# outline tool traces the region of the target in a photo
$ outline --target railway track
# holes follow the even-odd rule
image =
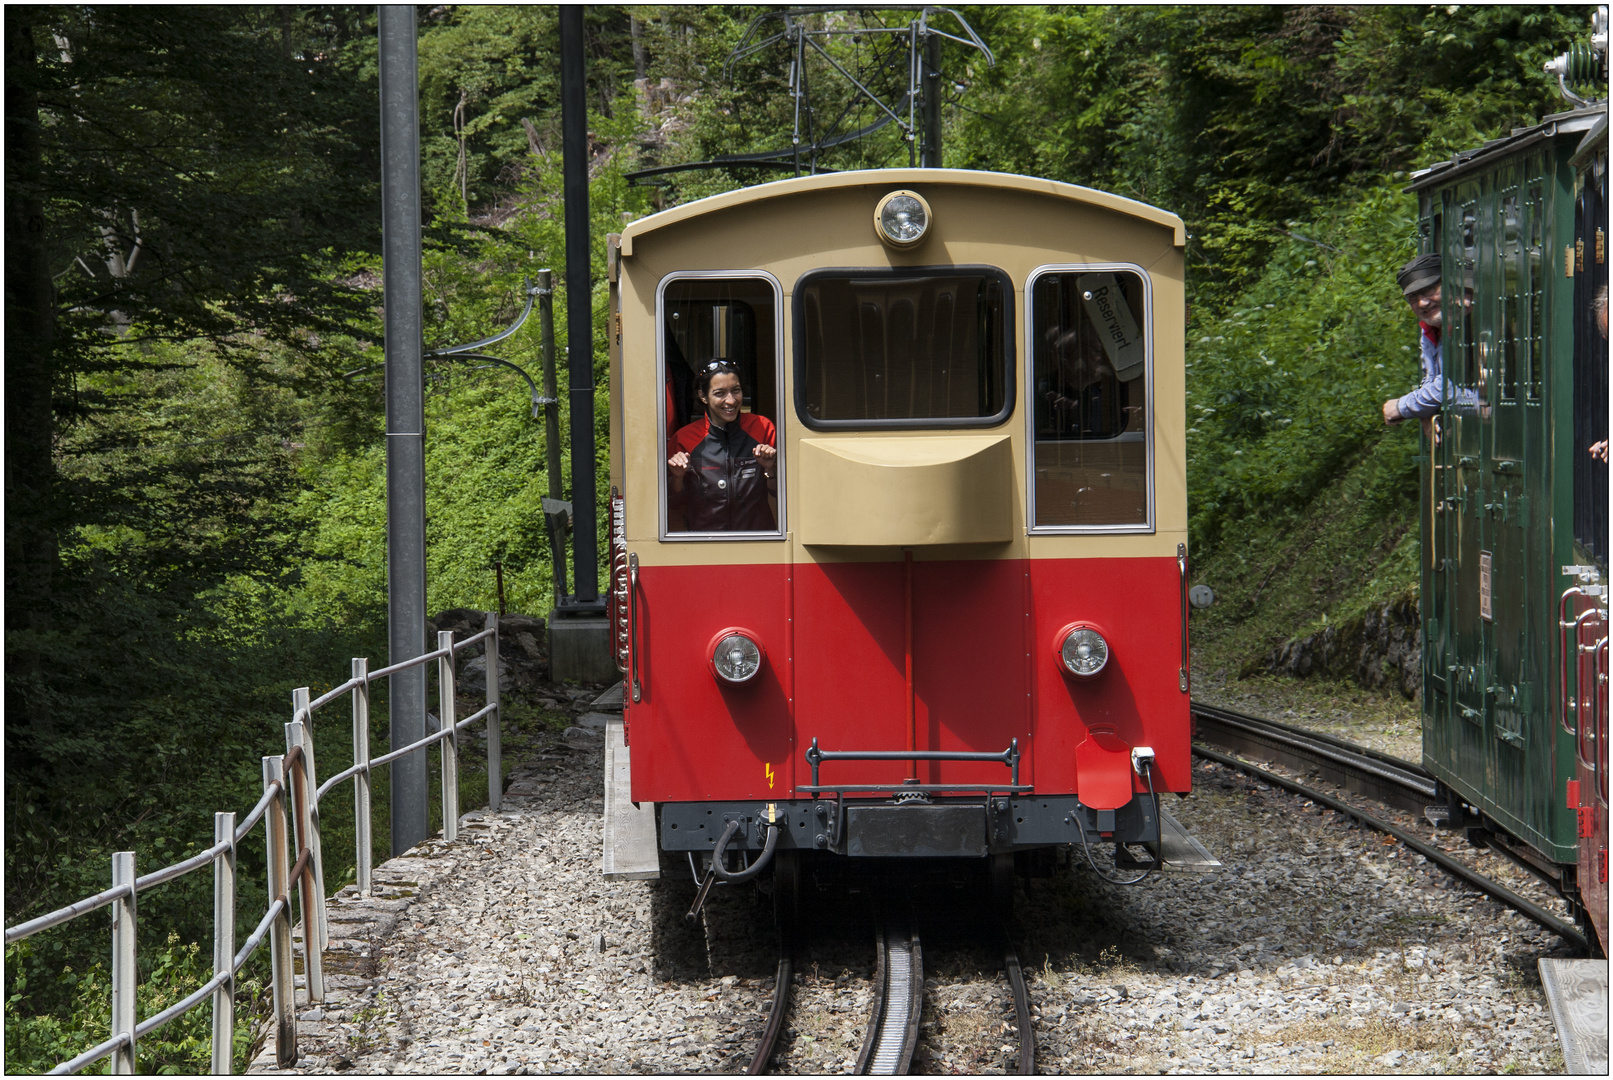
[[[916,930],[899,920],[890,920],[878,930],[878,961],[874,978],[873,1014],[856,1065],[857,1075],[906,1075],[917,1043],[923,1003],[923,969],[920,937]]]
[[[906,1075],[918,1044],[923,1006],[923,956],[920,935],[908,919],[890,918],[881,923],[876,933],[877,959],[873,983],[871,1016],[854,1070],[857,1075]],[[793,944],[789,933],[781,934],[774,996],[767,1021],[748,1069],[750,1075],[765,1074],[785,1024],[794,969]],[[1024,1076],[1034,1074],[1035,1036],[1030,1011],[1028,990],[1020,963],[1005,931],[999,931],[1004,970],[1012,992],[1018,1036],[1017,1071]]]
[[[1589,949],[1586,937],[1578,928],[1371,810],[1238,757],[1237,753],[1257,755],[1303,773],[1320,775],[1355,795],[1419,815],[1438,796],[1432,776],[1413,763],[1328,736],[1229,710],[1195,704],[1195,753],[1334,810],[1395,839],[1430,862],[1580,948]],[[854,1071],[862,1075],[904,1075],[909,1069],[919,1040],[924,980],[923,951],[916,925],[905,916],[884,918],[875,933],[878,948],[869,1021]],[[767,1072],[789,1014],[795,943],[787,924],[781,929],[774,998],[748,1071],[752,1076]],[[1006,932],[998,929],[1003,968],[1011,989],[1018,1035],[1017,1073],[1034,1074],[1035,1040],[1024,974]],[[1207,741],[1235,753],[1212,748]]]
[[[748,1075],[764,1075],[774,1053],[786,1017],[794,971],[793,943],[789,935],[781,930],[779,951],[774,984],[774,993],[767,1021],[747,1071]]]
[[[1298,771],[1316,771],[1351,792],[1418,814],[1435,798],[1434,780],[1413,763],[1327,736],[1257,717],[1194,703],[1195,739],[1209,741],[1241,753],[1257,752]],[[1346,815],[1368,827],[1392,837],[1427,860],[1587,952],[1590,946],[1585,934],[1576,927],[1385,818],[1304,783],[1257,766],[1233,754],[1223,753],[1195,741],[1193,752]]]
[[[1435,779],[1418,765],[1388,754],[1355,745],[1327,735],[1228,710],[1194,703],[1195,737],[1236,753],[1260,753],[1264,759],[1302,770],[1317,770],[1323,778],[1381,803],[1419,814],[1437,798]]]

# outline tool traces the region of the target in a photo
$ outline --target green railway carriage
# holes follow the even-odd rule
[[[1606,748],[1601,735],[1581,729],[1606,719],[1607,466],[1589,453],[1590,444],[1607,438],[1607,342],[1592,310],[1596,295],[1606,287],[1606,103],[1558,114],[1415,174],[1408,190],[1419,196],[1422,249],[1441,254],[1444,268],[1444,367],[1455,392],[1447,393],[1437,440],[1423,443],[1422,568],[1424,764],[1448,791],[1453,815],[1497,835],[1577,898],[1587,870],[1578,868],[1584,813],[1570,804],[1586,767],[1599,796],[1602,836],[1606,826]],[[1605,884],[1585,890],[1605,908]]]

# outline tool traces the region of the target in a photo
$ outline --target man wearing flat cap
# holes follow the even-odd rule
[[[1425,431],[1437,438],[1437,428],[1431,428],[1431,421],[1438,416],[1446,393],[1446,383],[1443,371],[1441,285],[1441,257],[1437,254],[1427,254],[1412,259],[1398,272],[1397,283],[1419,321],[1422,380],[1416,388],[1402,397],[1385,401],[1382,409],[1385,423],[1394,424],[1408,417],[1422,420]]]

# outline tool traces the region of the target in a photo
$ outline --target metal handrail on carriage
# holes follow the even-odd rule
[[[350,679],[312,701],[307,686],[293,691],[293,720],[285,725],[286,754],[262,758],[263,795],[239,826],[234,812],[214,813],[214,845],[177,863],[137,877],[134,851],[113,853],[111,888],[5,930],[6,945],[112,905],[111,1037],[50,1070],[52,1075],[75,1073],[101,1059],[111,1057],[113,1074],[135,1073],[137,1041],[211,998],[213,1006],[211,1073],[232,1073],[235,978],[267,936],[270,942],[272,1003],[276,1024],[276,1061],[281,1069],[294,1065],[298,1057],[290,890],[295,882],[303,925],[303,965],[309,1004],[324,1000],[323,953],[329,941],[319,829],[319,800],[339,782],[354,781],[358,889],[363,896],[372,893],[370,775],[374,768],[441,742],[443,838],[452,843],[459,836],[458,739],[463,728],[486,719],[490,810],[497,812],[501,802],[501,747],[497,616],[488,612],[486,629],[455,642],[451,631],[440,631],[435,651],[371,672],[366,658],[353,658]],[[214,976],[187,997],[144,1021],[136,1020],[136,899],[139,893],[210,864],[214,867]],[[434,661],[438,664],[440,727],[426,737],[373,759],[369,757],[369,694],[372,681]],[[236,855],[240,844],[260,821],[265,822],[269,904],[241,949],[235,950]],[[314,711],[351,693],[354,765],[316,786],[312,725]],[[460,650],[486,642],[486,705],[462,720],[455,720],[455,658]],[[295,844],[287,845],[288,799]]]

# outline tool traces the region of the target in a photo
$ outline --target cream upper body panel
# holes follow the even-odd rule
[[[914,544],[915,558],[1042,558],[1174,556],[1186,538],[1183,226],[1176,216],[1117,196],[1045,180],[957,170],[883,170],[787,180],[705,199],[634,222],[621,235],[619,274],[621,351],[614,357],[612,476],[624,483],[629,542],[645,565],[899,559],[890,545]],[[1012,285],[1012,410],[993,426],[813,431],[795,411],[794,286],[806,272],[830,267],[875,269],[987,266],[1005,273]],[[1127,265],[1146,273],[1150,291],[1153,529],[1148,532],[1034,535],[1027,530],[1028,382],[1025,285],[1039,267]],[[761,270],[778,282],[779,401],[783,539],[659,540],[666,452],[661,415],[666,394],[658,363],[658,289],[669,274]],[[835,480],[868,484],[869,490],[923,505],[919,492],[955,515],[975,509],[994,520],[945,526],[939,518],[904,529],[848,505],[825,511]],[[910,249],[896,250],[875,236],[873,211],[880,198],[897,187],[919,192],[932,209],[929,233]]]
[[[631,223],[622,234],[622,255],[633,256],[637,239],[669,226],[731,208],[763,204],[770,200],[794,195],[804,191],[830,191],[843,188],[880,188],[879,195],[896,188],[937,183],[981,188],[996,192],[1021,192],[1086,203],[1113,214],[1140,218],[1171,230],[1174,247],[1186,247],[1186,229],[1179,217],[1153,206],[1091,188],[1023,175],[967,170],[889,169],[835,173],[785,180],[743,188],[676,207]]]

